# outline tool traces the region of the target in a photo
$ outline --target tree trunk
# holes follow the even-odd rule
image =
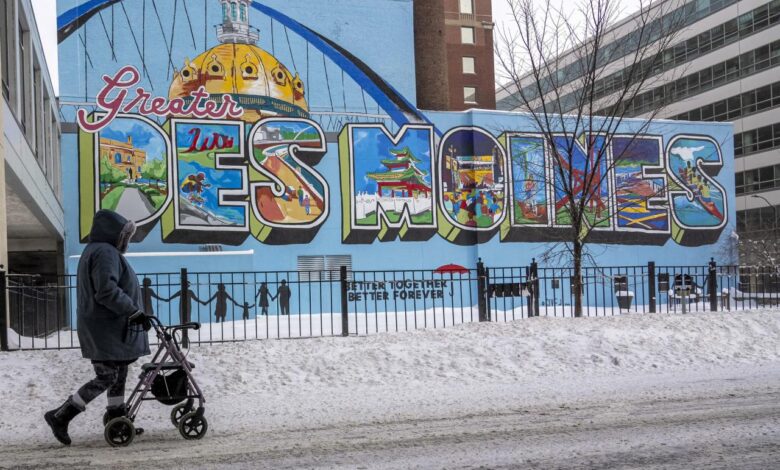
[[[574,271],[572,285],[572,295],[574,299],[574,317],[582,317],[582,277],[581,273],[582,269],[582,261],[583,245],[578,236],[573,243],[573,253]]]

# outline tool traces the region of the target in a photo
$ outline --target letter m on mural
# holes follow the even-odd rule
[[[339,136],[341,176],[343,234],[345,243],[357,242],[369,243],[377,237],[384,241],[391,240],[399,236],[404,240],[427,240],[436,233],[436,209],[433,173],[434,151],[434,128],[428,125],[404,125],[396,135],[391,135],[384,126],[367,124],[348,124]]]

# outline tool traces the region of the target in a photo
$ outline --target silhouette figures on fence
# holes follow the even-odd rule
[[[214,313],[217,323],[225,321],[227,310],[227,304],[228,298],[231,302],[236,303],[235,300],[226,292],[225,284],[219,283],[217,287],[217,290],[211,298],[201,304],[207,305],[216,299],[215,309]]]
[[[276,294],[272,298],[273,301],[278,298],[281,315],[290,315],[290,305],[291,291],[287,284],[286,280],[282,280]]]
[[[269,299],[271,295],[266,282],[262,282],[255,298],[260,301],[257,305],[261,307],[261,315],[266,316],[268,315]]]
[[[190,288],[191,284],[188,280],[186,284],[187,290],[187,296],[186,302],[179,302],[180,322],[183,323],[189,322],[191,318],[192,306],[192,301],[194,300],[203,305],[205,305],[196,295]],[[177,292],[167,299],[169,302],[174,299],[182,296],[182,291]]]
[[[152,298],[162,301],[167,301],[170,299],[166,299],[157,295],[155,291],[151,288],[152,284],[152,280],[149,278],[144,278],[142,282],[142,288],[143,302],[144,312],[148,315],[154,315],[154,308]]]
[[[248,301],[240,302],[234,299],[228,292],[224,283],[218,283],[216,292],[206,300],[201,300],[191,288],[191,283],[186,281],[186,301],[179,301],[180,323],[191,321],[193,301],[205,306],[209,305],[216,301],[214,308],[214,316],[217,323],[226,321],[228,305],[229,301],[242,311],[242,317],[245,321],[250,318],[250,311],[256,307],[260,307],[260,315],[267,317],[271,301],[278,301],[280,315],[290,315],[290,303],[292,292],[286,280],[282,279],[275,295],[272,295],[267,282],[262,282],[254,297],[256,302],[250,305]],[[182,297],[182,291],[176,292],[167,298],[159,296],[152,288],[152,279],[144,278],[142,284],[144,311],[150,314],[154,314],[153,299],[165,302],[169,302]]]
[[[250,314],[250,310],[256,306],[254,304],[250,306],[248,302],[244,302],[243,305],[242,305],[235,301],[233,301],[234,305],[242,309],[242,319],[246,320],[249,319]]]

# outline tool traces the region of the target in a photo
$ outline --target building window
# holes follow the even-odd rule
[[[117,152],[114,157],[115,163],[117,164],[121,164],[122,160],[121,159],[121,154]]]
[[[1,66],[0,74],[2,77],[2,90],[3,96],[7,99],[9,99],[10,89],[8,77],[10,76],[9,60],[10,54],[10,48],[12,43],[9,39],[8,28],[8,19],[10,15],[11,2],[3,2],[0,6],[0,68]]]
[[[42,96],[43,88],[43,83],[40,68],[36,60],[33,71],[33,80],[32,84],[33,90],[33,108],[32,119],[34,123],[34,142],[35,152],[41,168],[45,170],[45,153],[43,149],[43,126],[44,122],[42,114],[43,110],[43,100]]]
[[[747,233],[776,230],[780,222],[775,219],[776,212],[778,206],[769,207],[765,205],[761,207],[742,211],[737,211],[737,231],[740,233]],[[776,213],[780,218],[780,210]]]
[[[247,20],[246,10],[246,6],[245,4],[241,4],[240,7],[240,18],[242,22],[248,21]]]
[[[730,82],[735,81],[767,68],[780,66],[780,39],[768,45],[752,50],[730,59],[676,80],[663,86],[637,95],[628,108],[626,116],[635,116],[652,110],[661,105],[665,104],[704,92]],[[708,120],[713,118],[716,111],[713,106],[708,109],[702,109],[702,120]],[[596,112],[596,114],[603,114],[607,109],[603,109]],[[767,47],[770,52],[767,57],[764,53]]]
[[[473,27],[461,27],[461,42],[464,44],[475,44],[475,31]]]
[[[745,171],[736,173],[735,177],[736,183],[736,194],[746,194],[770,190],[780,187],[780,164]]]
[[[231,14],[233,21],[237,21],[238,20],[237,11],[237,7],[236,3],[231,3]]]
[[[30,83],[30,79],[28,67],[30,63],[28,39],[29,37],[28,31],[23,27],[22,23],[18,23],[18,61],[20,69],[20,82],[21,86],[19,91],[20,101],[20,112],[19,120],[25,133],[29,139],[31,128],[29,121],[30,113],[30,100],[31,90],[29,89]]]
[[[475,104],[477,103],[476,98],[476,88],[474,87],[470,87],[466,86],[468,87],[464,87],[464,102],[467,103],[471,104]]]
[[[465,14],[474,14],[474,9],[473,0],[460,0],[460,13]]]
[[[742,15],[738,18],[741,23],[752,25],[747,29],[740,28],[740,34],[726,37],[726,30],[730,31],[736,24],[736,20],[731,20],[726,28],[725,23],[702,33],[697,36],[670,47],[663,52],[661,61],[656,57],[649,57],[643,60],[640,69],[652,67],[653,74],[660,73],[689,62],[713,50],[735,42],[750,34],[754,34],[772,26],[780,21],[780,2],[771,2]],[[597,99],[622,90],[628,79],[627,69],[616,72],[596,81],[594,85]],[[771,66],[771,58],[766,57],[770,52],[768,45],[756,50],[754,54],[739,61],[739,74],[744,75],[757,72]],[[700,87],[704,90],[711,88],[713,84],[713,70],[706,69],[697,77],[693,78],[695,87]],[[728,64],[731,70],[717,68],[716,82],[732,79],[735,73],[735,63]],[[576,108],[578,100],[566,100],[567,104],[563,108],[565,112]],[[767,17],[768,21],[755,22],[755,18]],[[692,89],[690,83],[687,88]]]
[[[780,148],[780,123],[762,127],[734,135],[734,148],[735,156],[738,157],[754,153],[762,152],[771,149]]]
[[[462,59],[462,63],[463,73],[466,74],[475,74],[475,61],[474,57],[463,57]]]

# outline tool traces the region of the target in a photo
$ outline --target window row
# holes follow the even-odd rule
[[[750,154],[764,151],[776,148],[780,148],[780,123],[774,124],[743,132],[734,136],[734,148],[735,156],[738,157]]]
[[[634,116],[658,109],[665,105],[735,81],[758,72],[780,65],[780,40],[778,40],[709,67],[638,95],[630,103],[621,105],[626,107],[626,116]],[[603,115],[609,108],[596,112]]]
[[[0,53],[2,64],[2,96],[23,133],[31,150],[50,185],[59,198],[60,192],[60,131],[56,99],[45,81],[45,63],[41,51],[34,50],[32,40],[33,36],[34,18],[27,18],[19,0],[3,0],[0,4]]]
[[[737,220],[737,229],[738,233],[747,233],[759,231],[776,230],[780,225],[780,220],[777,220],[780,213],[780,209],[776,206],[769,206],[768,205],[758,208],[745,210],[736,212]]]
[[[691,38],[665,50],[661,53],[645,60],[639,65],[621,70],[595,82],[594,87],[595,98],[600,98],[624,89],[632,79],[635,83],[639,77],[648,77],[674,68],[719,48],[737,41],[780,22],[780,0],[773,1]],[[563,107],[564,112],[574,109]],[[637,75],[636,70],[642,71]]]
[[[780,164],[774,165],[736,173],[736,194],[746,194],[780,188]]]
[[[737,95],[733,96],[675,116],[673,119],[693,121],[732,121],[768,109],[780,106],[780,81]]]
[[[223,21],[239,21],[239,17],[241,22],[248,21],[246,5],[242,3],[238,6],[236,2],[231,2],[230,4],[226,3],[222,3],[223,17]]]
[[[597,61],[597,66],[602,67],[627,55],[646,45],[651,44],[659,39],[671,29],[681,29],[693,24],[714,13],[736,3],[740,0],[693,0],[662,17],[652,21],[643,28],[639,28],[607,45],[602,49]],[[542,80],[542,92],[547,93],[581,77],[588,66],[588,56],[558,69],[555,73],[555,77],[549,76]],[[530,100],[538,98],[537,87],[535,83],[522,88],[522,93]],[[506,98],[507,102],[517,101],[517,97],[510,96]]]

